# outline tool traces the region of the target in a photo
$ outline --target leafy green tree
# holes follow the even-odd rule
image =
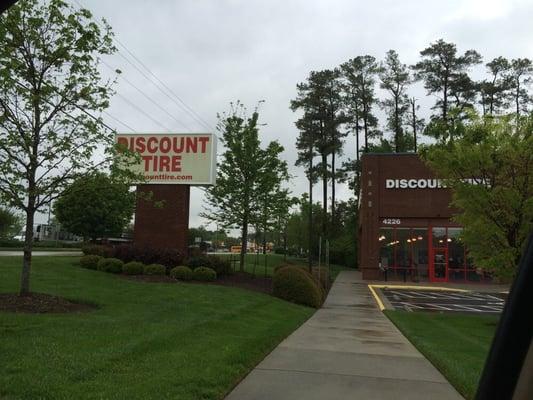
[[[99,144],[113,143],[114,134],[102,128],[100,118],[91,116],[91,112],[99,113],[108,106],[112,82],[102,80],[97,67],[100,55],[114,53],[110,27],[104,22],[103,30],[92,19],[91,13],[87,10],[76,10],[62,0],[51,0],[44,3],[37,0],[21,0],[5,13],[0,21],[0,132],[0,196],[3,203],[21,211],[25,214],[25,239],[20,294],[25,295],[30,292],[30,278],[34,217],[36,211],[45,207],[75,179],[96,167],[97,163],[92,154]]]
[[[261,210],[261,203],[259,199],[266,193],[272,194],[279,182],[285,178],[283,171],[286,166],[279,158],[284,148],[276,142],[271,142],[266,148],[262,150],[259,136],[258,121],[259,115],[256,110],[249,118],[241,103],[233,104],[230,112],[219,116],[218,128],[222,135],[222,142],[226,149],[218,166],[217,183],[206,190],[206,197],[207,207],[202,216],[226,228],[238,227],[241,231],[241,241],[240,270],[244,272],[244,258],[247,248],[248,231],[249,225],[256,223]]]
[[[54,204],[54,214],[61,225],[68,231],[82,237],[93,240],[104,237],[120,236],[123,230],[131,220],[134,211],[135,201],[135,193],[129,191],[129,185],[121,181],[115,181],[105,173],[98,172],[93,174],[81,177],[68,186]]]
[[[477,120],[465,126],[464,136],[452,144],[432,146],[424,150],[424,157],[437,175],[445,179],[453,191],[453,204],[460,212],[453,218],[464,227],[463,238],[476,265],[487,269],[506,281],[515,275],[517,266],[528,236],[533,230],[533,120],[530,116],[516,131],[507,117]],[[475,180],[475,185],[468,182],[469,178]]]
[[[259,178],[259,184],[261,190],[256,200],[258,204],[257,212],[253,219],[253,223],[260,228],[262,235],[262,243],[263,253],[266,253],[267,232],[270,232],[288,211],[291,206],[291,200],[290,191],[282,186],[284,183],[288,182],[289,178],[287,163],[279,159],[277,156],[283,152],[283,147],[276,141],[269,144],[265,151],[265,156],[266,164],[263,172]]]
[[[389,97],[381,102],[387,113],[387,126],[393,132],[394,142],[394,152],[403,152],[413,149],[408,145],[403,128],[407,113],[409,109],[409,101],[406,92],[407,87],[410,83],[410,76],[408,67],[400,61],[397,51],[389,50],[386,55],[385,61],[381,65],[381,70],[379,74],[381,82],[380,87],[388,92]]]
[[[0,239],[11,239],[22,231],[23,224],[19,215],[8,209],[0,206]]]
[[[415,78],[424,81],[424,85],[429,95],[441,95],[433,109],[440,109],[440,115],[432,117],[440,121],[440,125],[445,129],[430,132],[437,135],[437,139],[441,138],[451,141],[455,140],[448,129],[451,117],[459,118],[461,114],[450,115],[450,109],[454,107],[462,111],[466,108],[472,108],[476,93],[476,86],[467,73],[471,67],[481,62],[481,56],[474,50],[468,50],[462,55],[458,55],[456,45],[440,39],[419,53],[423,59],[412,67],[415,72]]]

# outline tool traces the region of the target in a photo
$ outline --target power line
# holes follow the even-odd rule
[[[118,119],[108,112],[104,110],[103,109],[103,113],[107,115],[109,117],[122,125],[128,129],[133,132],[137,132],[136,130],[127,124]],[[116,132],[116,129],[115,130]]]
[[[173,131],[155,119],[134,103],[129,100],[124,96],[117,92],[116,95],[118,96],[124,101],[139,112],[145,116],[153,122],[162,128],[168,131],[168,132],[172,132]]]
[[[121,56],[150,82],[155,86],[181,109],[190,115],[194,120],[210,130],[216,135],[216,130],[208,123],[204,120],[190,107],[171,89],[160,79],[136,56],[120,41],[116,37],[112,37],[114,41],[126,50],[126,52],[152,76],[160,83],[160,86],[144,73],[141,69],[118,50],[117,54]],[[80,8],[86,8],[77,0],[73,0]],[[166,91],[161,88],[162,85],[172,96],[169,95]],[[100,21],[94,20],[102,27],[103,27]]]
[[[190,131],[190,129],[186,124],[179,120],[159,104],[152,98],[146,94],[143,90],[138,87],[122,75],[119,75],[122,80],[123,80],[139,92],[147,99],[166,114],[175,121],[186,129]],[[104,61],[100,60],[106,67],[113,71],[117,70]]]

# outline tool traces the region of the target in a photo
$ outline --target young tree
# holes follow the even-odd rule
[[[533,64],[531,60],[526,58],[520,59],[512,59],[509,75],[509,78],[511,82],[512,94],[513,101],[515,105],[515,109],[517,125],[519,124],[520,117],[522,112],[527,112],[531,98],[527,91],[527,87],[531,82],[533,74]]]
[[[460,212],[453,218],[464,227],[463,238],[476,265],[493,272],[497,276],[506,280],[513,277],[528,236],[533,229],[533,121],[530,116],[515,130],[508,118],[487,118],[466,125],[463,139],[447,145],[435,145],[426,150],[424,157],[440,177],[444,178],[453,191],[453,204]],[[469,178],[475,180],[475,185],[468,182]]]
[[[395,152],[404,152],[412,149],[406,140],[403,129],[404,120],[409,109],[409,104],[406,89],[410,82],[410,75],[407,65],[402,64],[397,53],[393,50],[389,50],[386,55],[385,61],[381,63],[381,70],[379,74],[381,82],[380,87],[388,92],[390,97],[382,101],[382,106],[386,109],[388,114],[387,121],[388,128],[393,132]]]
[[[283,170],[284,163],[278,159],[284,148],[276,142],[272,142],[267,146],[266,150],[262,149],[259,137],[258,122],[259,115],[256,109],[250,118],[241,103],[233,104],[230,112],[219,117],[218,129],[222,134],[222,142],[226,149],[218,166],[217,184],[208,188],[206,194],[207,207],[202,216],[215,222],[225,228],[236,227],[240,228],[241,234],[240,271],[244,272],[244,261],[247,248],[248,232],[249,225],[255,223],[260,212],[261,202],[258,201],[264,193],[272,193],[276,184],[284,179],[284,175],[279,172]]]
[[[428,94],[441,96],[433,108],[440,109],[440,116],[432,117],[438,120],[444,129],[436,129],[433,133],[450,140],[454,139],[448,128],[450,124],[450,115],[449,111],[452,105],[462,110],[472,104],[476,92],[474,83],[467,75],[468,70],[473,66],[481,62],[481,56],[474,50],[468,50],[462,55],[458,55],[456,45],[441,39],[420,52],[422,59],[412,67],[415,72],[415,78],[423,81]],[[455,117],[460,117],[456,113]]]
[[[70,184],[54,204],[54,213],[59,223],[68,231],[84,238],[95,240],[99,237],[119,236],[131,220],[135,204],[135,192],[130,192],[129,185],[121,181],[117,181],[105,173],[98,172],[80,178]]]
[[[100,118],[92,116],[92,112],[98,113],[105,109],[112,93],[110,87],[113,82],[102,82],[97,66],[100,55],[114,53],[110,28],[105,22],[103,31],[91,18],[89,10],[76,10],[61,0],[51,0],[44,3],[37,0],[21,0],[4,14],[0,22],[0,107],[1,112],[0,123],[0,196],[5,203],[25,213],[25,240],[20,292],[21,296],[29,294],[34,217],[36,211],[48,205],[74,179],[95,168],[96,164],[93,154],[98,145],[113,142],[114,134],[102,128]]]

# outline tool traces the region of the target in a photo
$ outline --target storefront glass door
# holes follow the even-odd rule
[[[448,281],[448,258],[447,254],[448,252],[446,248],[434,248],[432,254],[432,264],[430,270],[430,280],[436,282],[444,282]]]

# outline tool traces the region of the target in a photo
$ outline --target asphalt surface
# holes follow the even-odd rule
[[[409,311],[424,311],[437,312],[487,314],[498,314],[502,312],[507,294],[501,293],[460,292],[450,291],[438,291],[426,290],[385,288],[380,290],[392,308]]]

